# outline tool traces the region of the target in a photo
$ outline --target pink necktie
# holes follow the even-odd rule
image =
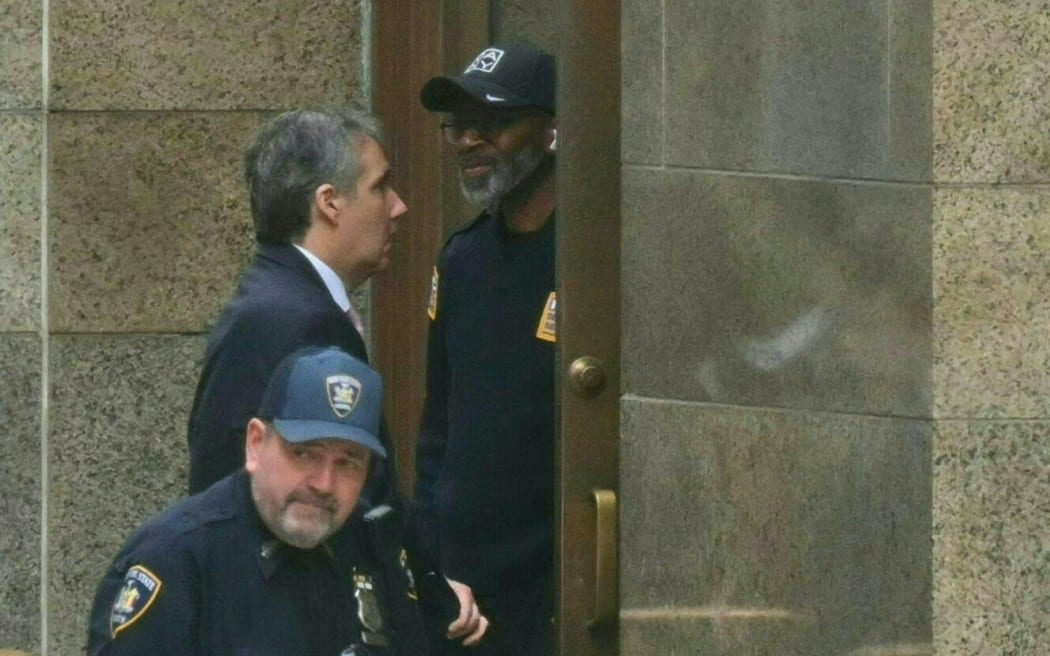
[[[364,335],[364,328],[362,318],[351,303],[346,313],[351,322],[360,335]]]

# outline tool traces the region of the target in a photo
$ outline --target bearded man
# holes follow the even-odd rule
[[[307,656],[426,656],[429,652],[411,578],[374,532],[375,510],[361,514],[358,503],[374,460],[387,457],[380,436],[382,385],[379,375],[363,362],[334,347],[308,347],[292,353],[279,363],[264,392],[259,410],[247,423],[243,439],[244,466],[201,493],[178,502],[137,529],[115,556],[98,588],[89,621],[87,653],[93,656],[225,656],[235,654],[293,654]]]
[[[474,654],[545,655],[551,653],[554,492],[553,429],[555,325],[555,61],[552,55],[526,45],[497,44],[482,51],[459,76],[431,78],[421,90],[421,102],[428,110],[442,114],[441,130],[458,157],[461,189],[468,200],[485,208],[478,218],[450,238],[438,258],[430,288],[426,399],[417,448],[416,522],[423,568],[443,573],[463,600],[472,596],[491,627]],[[459,645],[446,643],[446,653],[458,653]]]

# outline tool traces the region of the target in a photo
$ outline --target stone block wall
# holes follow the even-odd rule
[[[937,654],[974,656],[1041,653],[1050,627],[1050,480],[1050,295],[1050,67],[1050,6],[1043,2],[971,2],[947,0],[934,2],[933,167],[934,174],[932,279],[933,301],[933,500],[934,642]]]
[[[1050,11],[1044,2],[880,1],[862,3],[668,0],[623,3],[623,255],[622,646],[624,654],[966,654],[1039,653],[1048,625],[1047,437],[1050,377],[1046,291],[1050,267],[1047,206],[1050,177]]]
[[[198,3],[154,0],[12,0],[0,8],[0,482],[4,489],[0,510],[0,648],[58,656],[81,654],[91,596],[106,564],[124,538],[142,520],[184,493],[186,466],[185,425],[208,328],[254,249],[240,166],[241,153],[253,130],[272,113],[304,105],[367,106],[369,3],[361,0]]]

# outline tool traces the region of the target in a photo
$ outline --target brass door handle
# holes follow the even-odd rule
[[[583,356],[574,360],[570,366],[570,378],[573,390],[580,398],[592,398],[602,392],[606,386],[605,364],[599,359],[591,356]]]
[[[593,616],[588,625],[591,630],[615,623],[618,617],[618,516],[616,495],[614,491],[595,488],[592,492],[596,508],[595,594]]]

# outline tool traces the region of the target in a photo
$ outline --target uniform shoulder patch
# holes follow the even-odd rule
[[[149,609],[157,597],[162,587],[162,582],[153,572],[141,565],[136,565],[131,567],[125,575],[124,582],[114,602],[110,615],[110,629],[111,637],[115,637],[142,617]]]
[[[550,342],[556,342],[556,292],[552,291],[545,302],[536,333],[538,339]]]
[[[439,274],[435,265],[433,271],[429,296],[427,314],[431,320],[436,320],[437,315],[438,295]]]

